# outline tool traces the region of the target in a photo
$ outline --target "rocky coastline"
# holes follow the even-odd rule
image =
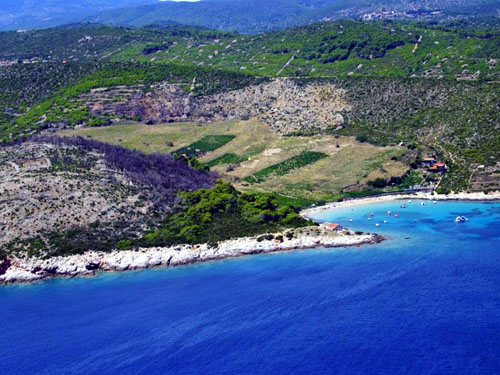
[[[32,258],[9,258],[0,263],[0,284],[27,283],[55,277],[69,277],[94,275],[98,272],[113,272],[144,269],[159,267],[169,267],[262,253],[267,253],[300,249],[347,247],[378,243],[384,240],[382,236],[375,234],[359,233],[344,229],[336,232],[318,227],[306,227],[308,228],[295,229],[272,235],[241,238],[224,241],[213,247],[207,244],[193,245],[183,245],[168,247],[145,248],[134,250],[103,252],[90,251],[80,255],[74,255],[63,257],[53,257],[48,259]]]

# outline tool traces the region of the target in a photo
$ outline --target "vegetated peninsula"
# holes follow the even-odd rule
[[[79,25],[35,31],[0,33],[0,141],[0,231],[1,282],[28,281],[54,276],[87,274],[100,270],[121,270],[174,265],[253,253],[300,248],[345,246],[381,241],[377,235],[354,233],[345,228],[321,227],[298,215],[301,207],[384,193],[417,192],[494,194],[499,190],[500,152],[498,19],[438,23],[337,21],[251,36],[231,32],[176,25],[159,25],[136,29],[116,28],[98,25]]]

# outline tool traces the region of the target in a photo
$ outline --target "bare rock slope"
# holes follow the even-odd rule
[[[276,79],[261,84],[222,93],[197,97],[187,92],[183,86],[175,84],[164,83],[155,87],[151,92],[133,95],[131,99],[122,101],[109,108],[103,108],[102,110],[132,117],[138,117],[155,122],[202,121],[219,121],[238,118],[253,117],[258,117],[277,133],[286,134],[302,129],[312,129],[319,130],[340,125],[345,121],[341,113],[352,110],[350,104],[344,99],[345,91],[329,83],[312,83],[305,85],[290,79]],[[93,101],[91,109],[96,109]]]

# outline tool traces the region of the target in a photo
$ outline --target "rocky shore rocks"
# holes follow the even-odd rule
[[[334,232],[316,227],[309,227],[273,235],[242,238],[230,240],[219,243],[215,248],[206,244],[196,245],[184,245],[168,247],[146,248],[135,251],[114,251],[109,253],[90,251],[84,254],[64,257],[54,257],[49,259],[27,258],[20,259],[14,258],[3,261],[0,265],[0,284],[16,283],[31,282],[52,277],[72,277],[82,275],[92,275],[99,271],[119,271],[134,270],[158,267],[167,267],[240,256],[252,254],[323,247],[327,248],[353,246],[382,242],[383,237],[375,234],[356,234],[351,231]]]

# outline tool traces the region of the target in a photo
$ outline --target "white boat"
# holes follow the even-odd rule
[[[421,202],[421,205],[424,206],[426,204],[423,202]]]
[[[464,216],[457,216],[455,220],[455,222],[460,223],[467,222],[468,220],[468,218]]]
[[[377,223],[376,226],[377,227],[379,227],[381,225]]]

